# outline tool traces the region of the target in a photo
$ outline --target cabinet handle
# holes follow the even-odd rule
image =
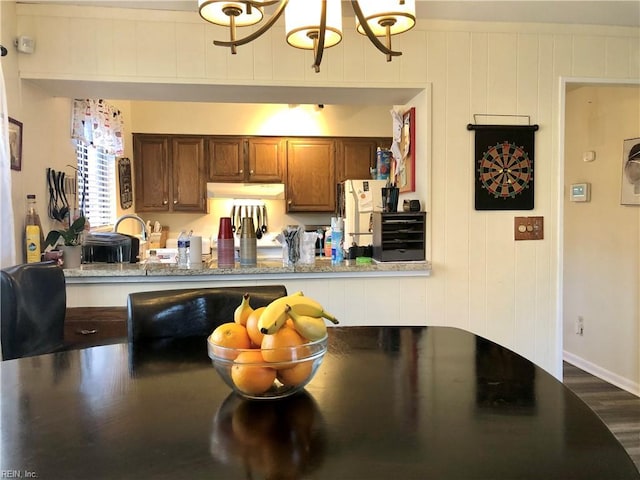
[[[254,174],[254,170],[250,170],[250,175],[253,175]]]
[[[77,330],[76,334],[77,333],[81,335],[93,335],[98,333],[98,330],[96,329],[79,329],[81,330]]]
[[[166,199],[163,201],[163,205],[167,205],[168,201]]]
[[[179,202],[178,201],[177,199],[173,201],[174,206],[175,205]]]
[[[240,174],[244,173],[244,170],[243,169],[240,169],[239,173],[242,173]]]

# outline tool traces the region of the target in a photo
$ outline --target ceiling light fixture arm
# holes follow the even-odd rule
[[[322,0],[321,15],[320,27],[318,32],[316,36],[312,37],[314,41],[314,63],[312,66],[317,74],[320,70],[320,65],[322,60],[325,43],[326,31],[327,2],[326,0]]]
[[[388,62],[391,61],[393,56],[401,56],[403,52],[391,50],[391,37],[390,30],[392,23],[387,25],[381,24],[381,25],[386,27],[386,35],[387,45],[384,45],[375,35],[368,23],[359,5],[358,0],[351,0],[352,7],[357,17],[364,32],[376,48],[386,55]],[[404,4],[403,0],[400,0],[400,4]]]
[[[235,39],[235,25],[232,23],[231,30],[231,41],[224,41],[214,40],[213,42],[215,46],[231,47],[232,54],[236,54],[236,47],[242,45],[249,43],[258,38],[272,27],[277,21],[284,11],[287,4],[288,4],[288,0],[278,0],[262,2],[247,0],[243,2],[249,7],[269,6],[280,2],[280,4],[277,9],[269,20],[260,28],[251,34],[243,38],[239,39]]]

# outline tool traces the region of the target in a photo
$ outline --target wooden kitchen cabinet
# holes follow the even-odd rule
[[[392,138],[341,138],[337,140],[336,149],[337,149],[336,158],[336,182],[341,182],[348,179],[370,179],[371,175],[369,169],[376,166],[377,160],[376,156],[377,148],[390,148]]]
[[[169,141],[167,136],[147,135],[141,135],[133,134],[134,154],[135,200],[136,211],[151,212],[165,212],[169,210],[168,202],[170,178],[169,169]]]
[[[287,140],[286,192],[287,204],[287,212],[335,212],[336,183],[335,178],[335,139],[311,138],[297,138]]]
[[[134,147],[135,189],[136,210],[140,212],[180,212],[207,213],[206,191],[206,181],[207,181],[204,144],[204,139],[199,136],[159,135],[146,134],[133,134]]]
[[[282,182],[284,175],[284,152],[285,140],[275,137],[252,137],[248,138],[230,137],[209,137],[207,141],[208,147],[209,182],[244,182],[255,183]]]

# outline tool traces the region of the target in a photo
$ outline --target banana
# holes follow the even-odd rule
[[[323,317],[335,324],[339,323],[335,316],[325,311],[320,303],[308,297],[296,297],[291,304],[290,302],[289,304],[292,310],[298,315],[313,317]]]
[[[286,305],[285,311],[292,320],[294,328],[300,335],[310,341],[315,341],[324,338],[327,332],[327,328],[324,319],[320,317],[314,317],[298,314],[292,309],[290,305]]]
[[[304,296],[302,292],[296,292],[296,293],[276,299],[269,304],[262,313],[258,322],[258,327],[261,333],[266,334],[272,334],[278,331],[284,324],[289,316],[285,310],[287,305],[298,315],[314,317],[322,317],[326,318],[335,324],[339,321],[332,315],[324,310],[322,306],[316,301],[308,297]]]
[[[249,293],[244,293],[241,304],[235,309],[234,314],[234,322],[242,325],[246,325],[247,319],[253,311],[253,309],[250,305],[249,301],[250,297]]]
[[[284,324],[288,317],[285,311],[286,302],[292,302],[297,298],[303,298],[303,294],[300,290],[292,294],[278,298],[267,305],[261,315],[258,321],[258,328],[261,333],[266,334],[275,334]]]

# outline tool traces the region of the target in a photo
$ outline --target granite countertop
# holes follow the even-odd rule
[[[431,262],[382,262],[378,263],[374,261],[370,264],[357,264],[352,260],[347,260],[338,265],[332,265],[329,259],[317,258],[314,265],[305,265],[285,266],[282,261],[272,260],[259,261],[255,267],[240,266],[237,262],[233,268],[218,268],[216,261],[203,262],[201,267],[178,268],[175,264],[153,264],[149,265],[139,264],[83,264],[79,269],[64,269],[66,278],[95,277],[152,277],[230,275],[275,274],[328,274],[332,273],[341,274],[370,272],[373,276],[376,272],[413,272],[420,275],[429,275],[431,271]]]

